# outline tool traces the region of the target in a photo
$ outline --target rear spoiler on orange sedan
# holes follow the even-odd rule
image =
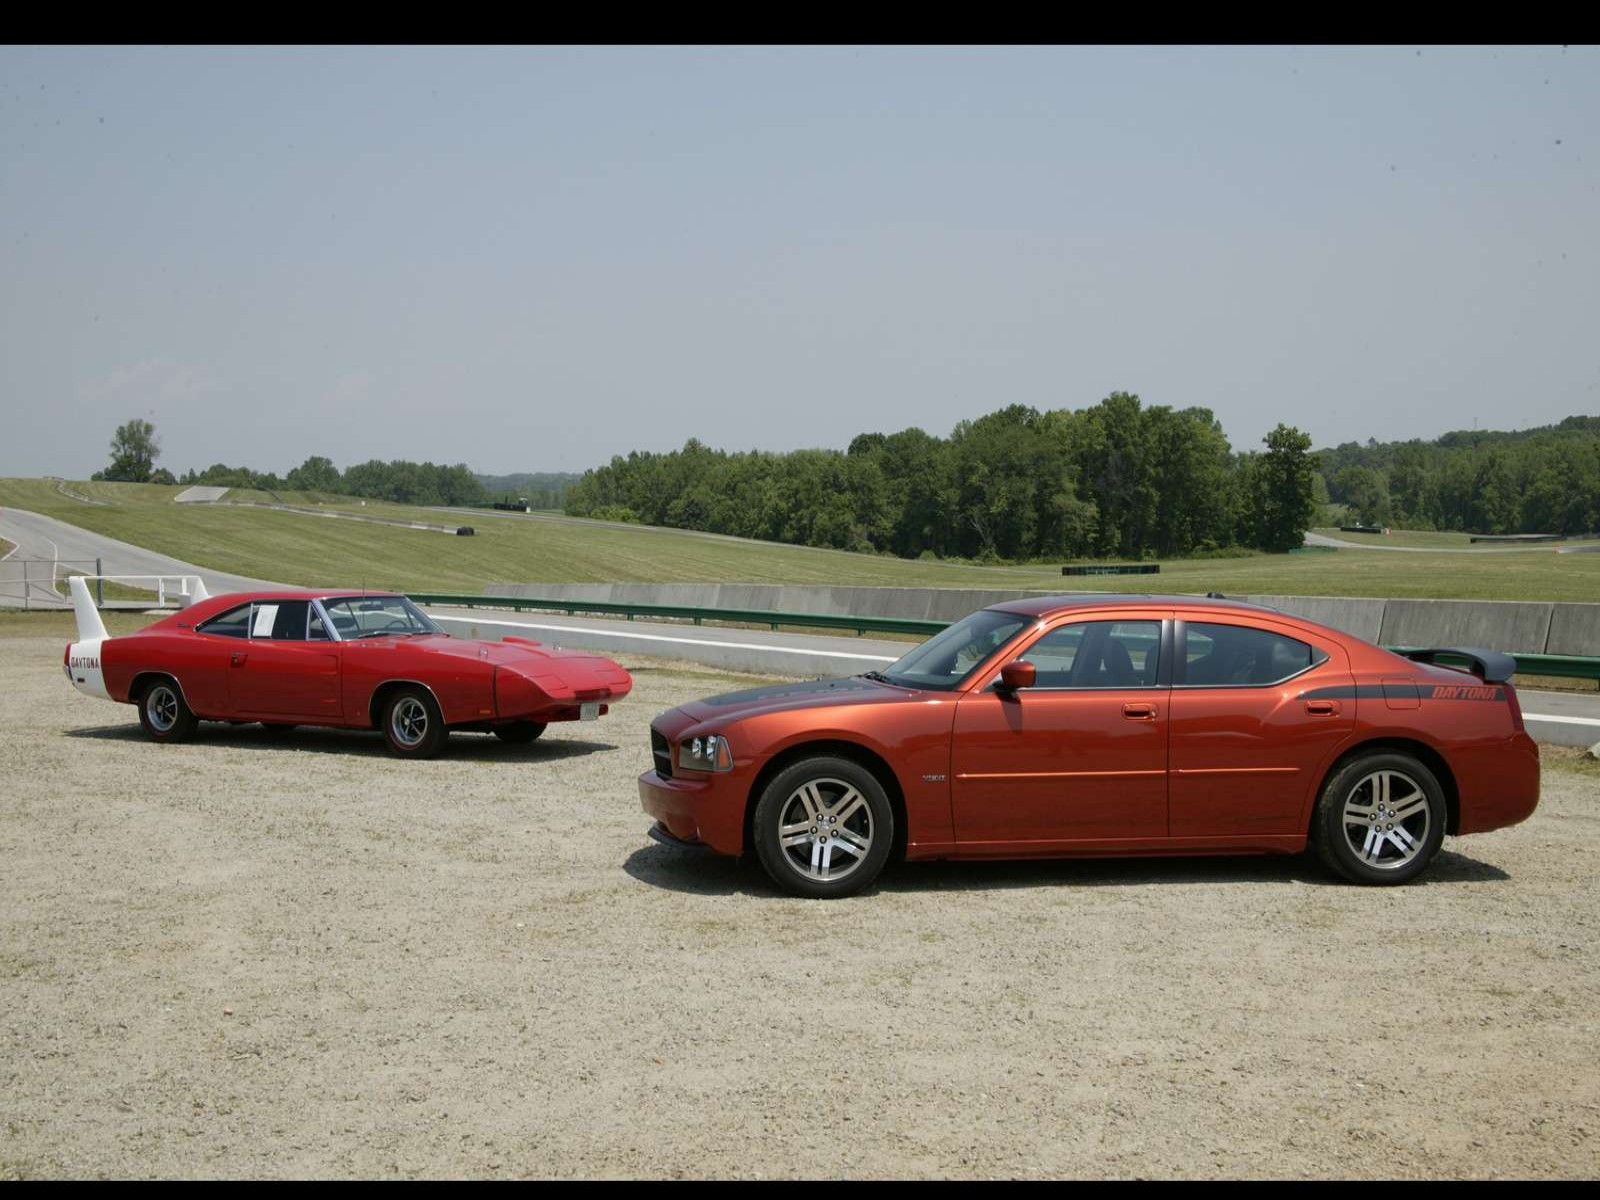
[[[1508,681],[1517,670],[1515,658],[1508,654],[1479,648],[1465,647],[1429,649],[1402,649],[1395,652],[1408,659],[1423,663],[1451,666],[1457,665],[1456,660],[1464,660],[1469,670],[1486,683],[1500,683]]]

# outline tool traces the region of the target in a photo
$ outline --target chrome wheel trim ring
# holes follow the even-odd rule
[[[169,732],[177,722],[179,709],[177,696],[171,687],[161,684],[151,688],[145,699],[145,711],[152,729],[161,733]]]
[[[419,745],[427,735],[429,718],[426,706],[415,696],[404,696],[395,705],[390,716],[390,731],[396,742],[409,748]]]
[[[1432,813],[1426,792],[1418,781],[1401,770],[1377,770],[1364,775],[1348,792],[1341,811],[1341,827],[1347,846],[1358,861],[1377,870],[1397,870],[1411,864],[1422,851],[1432,830]]]
[[[785,860],[797,875],[815,882],[834,882],[847,878],[859,869],[871,852],[876,829],[870,805],[858,787],[837,777],[818,777],[804,781],[792,791],[779,810],[778,841]]]

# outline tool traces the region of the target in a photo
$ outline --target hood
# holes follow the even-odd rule
[[[859,677],[843,677],[765,686],[712,696],[683,704],[679,710],[695,722],[712,721],[724,722],[778,712],[869,704],[903,703],[922,694]]]
[[[537,685],[548,695],[558,698],[601,698],[620,699],[631,691],[632,680],[627,671],[610,659],[584,651],[554,649],[528,639],[511,638],[498,642],[456,638],[444,634],[406,637],[365,639],[368,644],[389,645],[444,659],[461,659],[483,662],[502,671],[512,671]]]

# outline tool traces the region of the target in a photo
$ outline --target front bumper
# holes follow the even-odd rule
[[[638,785],[642,810],[657,820],[665,833],[677,843],[704,846],[720,854],[738,856],[743,852],[746,785],[741,772],[693,774],[665,779],[652,769],[639,776]]]

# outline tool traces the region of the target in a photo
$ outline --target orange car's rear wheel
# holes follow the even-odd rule
[[[1325,784],[1313,820],[1310,840],[1325,863],[1344,878],[1357,883],[1383,885],[1405,883],[1425,870],[1442,844],[1447,811],[1442,788],[1427,766],[1406,753],[1376,752],[1357,756],[1334,773]]]
[[[810,898],[834,898],[854,894],[871,884],[887,859],[894,834],[892,810],[881,784],[869,771],[849,759],[820,755],[797,762],[778,774],[763,791],[754,815],[754,839],[759,858],[772,879],[787,892]]]

